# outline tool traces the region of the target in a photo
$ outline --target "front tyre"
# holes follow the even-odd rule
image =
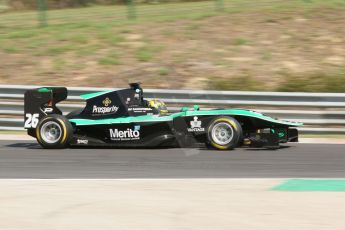
[[[207,134],[208,141],[207,146],[220,150],[229,150],[234,148],[238,146],[242,142],[243,134],[242,128],[238,121],[231,117],[224,116],[220,117],[217,117],[212,121],[208,127]]]
[[[73,128],[71,124],[64,116],[58,115],[50,115],[43,118],[39,123],[36,129],[36,135],[38,143],[44,148],[49,149],[59,149],[66,148],[70,142],[73,132]]]

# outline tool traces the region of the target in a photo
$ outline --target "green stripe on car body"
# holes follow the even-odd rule
[[[186,116],[191,116],[210,115],[228,115],[243,116],[256,118],[260,119],[274,123],[279,124],[291,126],[302,126],[303,124],[304,123],[293,122],[280,120],[274,119],[270,117],[254,111],[249,110],[237,109],[226,109],[222,110],[211,110],[191,111],[187,111]]]
[[[162,122],[171,121],[175,118],[183,115],[184,113],[185,112],[181,112],[179,113],[175,113],[168,116],[148,115],[139,116],[125,117],[116,118],[104,119],[97,120],[85,119],[70,119],[69,121],[76,124],[77,126],[80,125],[99,125],[110,124],[127,123],[148,122]]]
[[[190,111],[175,113],[167,116],[147,115],[132,117],[125,117],[105,119],[96,120],[88,119],[72,119],[69,121],[74,123],[78,126],[79,125],[94,125],[113,124],[122,123],[143,122],[153,122],[170,121],[177,117],[193,116],[214,115],[223,115],[244,116],[256,118],[274,123],[279,124],[290,126],[302,126],[302,123],[283,121],[277,120],[259,113],[253,111],[237,109],[231,109],[229,110],[214,110],[194,111]]]
[[[42,93],[46,93],[51,92],[51,89],[47,88],[40,88],[39,87],[38,92]]]
[[[83,99],[86,100],[87,100],[101,95],[112,92],[114,91],[102,91],[104,92],[100,92],[85,94],[79,96]]]
[[[318,192],[344,192],[345,190],[345,180],[343,179],[291,179],[277,186],[272,188],[273,191],[280,191],[311,192],[311,191]]]

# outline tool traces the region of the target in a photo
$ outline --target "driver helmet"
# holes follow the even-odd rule
[[[159,114],[167,114],[168,112],[168,110],[165,104],[162,100],[157,99],[153,99],[148,101],[148,107],[152,108],[158,111]]]

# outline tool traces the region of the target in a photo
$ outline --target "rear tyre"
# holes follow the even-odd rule
[[[70,142],[73,132],[73,128],[71,124],[64,116],[60,115],[49,115],[41,120],[38,125],[36,129],[36,137],[38,142],[43,148],[50,149],[59,149],[66,148]]]
[[[208,141],[207,145],[208,147],[220,150],[228,150],[233,149],[240,145],[243,141],[243,134],[242,128],[238,121],[234,118],[225,116],[220,116],[222,117],[217,117],[212,121],[208,127],[207,134]]]

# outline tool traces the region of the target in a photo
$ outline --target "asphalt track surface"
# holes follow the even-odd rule
[[[239,149],[232,151],[216,151],[205,149],[81,149],[47,150],[42,149],[33,141],[0,141],[0,178],[65,179],[78,179],[83,178],[88,179],[137,178],[299,178],[303,177],[330,178],[345,178],[345,145],[315,144],[290,144],[278,150],[244,149]]]

